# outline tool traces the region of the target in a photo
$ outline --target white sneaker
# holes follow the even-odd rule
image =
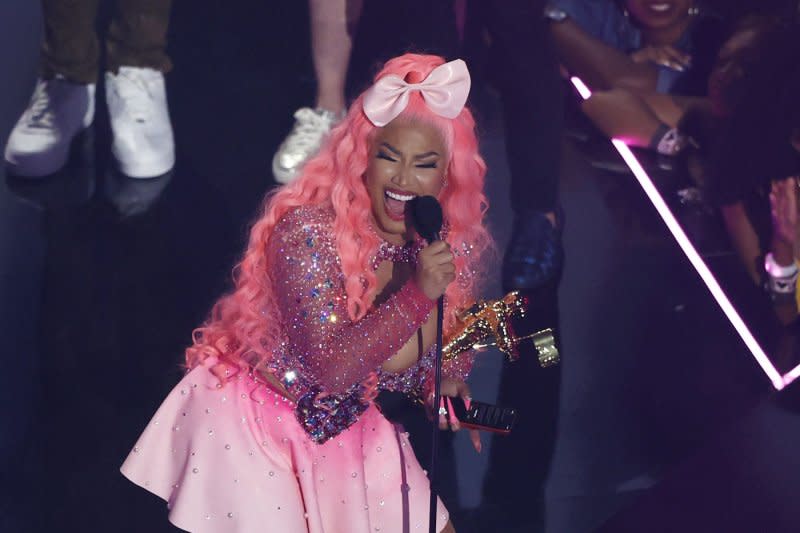
[[[301,108],[294,113],[295,123],[293,129],[281,145],[273,157],[272,168],[276,181],[285,184],[290,182],[295,178],[305,162],[317,153],[326,135],[344,115],[321,109]]]
[[[15,175],[30,177],[40,177],[50,175],[62,168],[68,159],[72,140],[82,130],[90,126],[94,117],[95,106],[94,102],[95,84],[83,85],[69,82],[62,78],[55,78],[50,80],[38,80],[35,91],[28,106],[13,129],[5,148],[5,159]]]
[[[165,174],[174,166],[175,158],[173,133],[168,111],[164,78],[162,72],[147,68],[121,67],[117,74],[106,72],[106,97],[113,136],[112,153],[117,161],[121,172],[127,176],[135,178],[151,178]]]

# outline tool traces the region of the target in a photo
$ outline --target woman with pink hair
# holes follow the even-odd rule
[[[459,311],[472,303],[482,254],[492,243],[482,223],[487,203],[482,191],[485,165],[479,153],[473,117],[465,105],[471,80],[463,60],[446,63],[438,56],[408,54],[388,61],[372,86],[356,100],[318,155],[305,165],[300,178],[267,197],[264,211],[251,230],[249,246],[235,272],[235,289],[216,303],[206,324],[194,332],[194,344],[186,351],[188,373],[165,400],[121,468],[125,476],[168,502],[170,522],[190,531],[361,532],[427,530],[429,485],[405,434],[385,418],[373,402],[378,390],[393,390],[428,398],[435,352],[436,300],[445,295],[445,335],[455,327]],[[423,195],[437,196],[444,213],[443,241],[425,242],[406,220],[406,202]],[[464,379],[472,363],[467,357],[444,365],[442,395],[470,398]],[[454,531],[442,502],[438,502],[437,531]],[[458,420],[439,419],[441,428],[459,430]]]

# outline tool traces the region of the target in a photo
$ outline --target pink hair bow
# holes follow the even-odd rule
[[[435,113],[446,118],[452,119],[458,116],[466,102],[472,81],[464,60],[458,59],[439,66],[432,70],[425,80],[419,83],[408,83],[396,75],[385,76],[377,81],[364,95],[363,104],[364,113],[375,126],[383,127],[399,115],[408,106],[409,94],[413,91],[419,91],[428,107]]]

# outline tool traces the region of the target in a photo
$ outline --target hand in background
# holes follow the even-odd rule
[[[691,67],[691,56],[669,45],[664,46],[646,46],[632,53],[630,56],[633,61],[637,63],[652,63],[682,72]]]

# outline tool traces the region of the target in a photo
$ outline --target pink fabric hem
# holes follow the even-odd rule
[[[126,478],[168,502],[169,520],[179,528],[197,532],[261,533],[265,530],[292,533],[374,533],[378,527],[381,533],[427,531],[429,484],[413,453],[406,434],[400,432],[372,405],[351,428],[321,446],[312,442],[295,418],[290,404],[244,374],[218,389],[218,379],[203,365],[188,373],[163,402],[120,470]],[[437,527],[440,531],[448,521],[448,512],[439,501]]]

